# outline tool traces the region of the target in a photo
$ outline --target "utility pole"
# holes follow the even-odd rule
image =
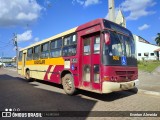
[[[16,49],[16,59],[17,71],[18,69],[18,49],[17,38],[17,34],[15,32],[13,35],[13,43]]]
[[[109,20],[113,22],[115,22],[115,11],[114,0],[108,0],[108,4],[109,14]]]
[[[4,67],[3,64],[4,66],[3,61],[3,55],[4,55],[2,51],[2,58],[1,56],[2,64],[3,68]]]

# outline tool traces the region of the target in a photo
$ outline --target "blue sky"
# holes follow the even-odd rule
[[[39,41],[52,36],[56,34],[80,25],[94,19],[99,18],[107,18],[108,10],[108,0],[0,0],[0,11],[1,9],[0,16],[0,58],[2,56],[15,56],[16,53],[13,44],[12,40],[13,36],[13,33],[17,33],[18,39],[18,44],[19,48],[22,48]],[[160,32],[160,0],[115,0],[115,7],[122,10],[125,17],[127,21],[127,27],[132,33],[140,36],[144,38],[150,42],[150,43],[155,44],[154,38],[155,38],[158,32]]]

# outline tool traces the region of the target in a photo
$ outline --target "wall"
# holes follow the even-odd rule
[[[137,60],[144,60],[142,59],[147,60],[157,60],[157,52],[153,52],[157,49],[160,48],[159,46],[154,45],[147,43],[141,42],[138,40],[142,39],[138,36],[134,35],[134,38],[136,46],[136,54]],[[143,55],[146,53],[149,55],[147,56]],[[160,57],[160,52],[158,52],[158,53]],[[138,55],[140,52],[141,56]],[[152,53],[153,54],[154,53],[153,57],[151,54]]]

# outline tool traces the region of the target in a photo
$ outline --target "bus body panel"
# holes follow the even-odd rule
[[[79,52],[78,50],[79,56],[79,80],[80,84],[79,88],[84,89],[91,91],[101,92],[101,83],[99,78],[99,83],[95,83],[93,79],[94,79],[93,70],[93,68],[95,64],[99,66],[100,68],[100,54],[93,54],[93,48],[92,50],[94,38],[97,36],[100,36],[101,38],[101,22],[99,20],[95,20],[90,23],[84,24],[84,25],[77,28],[77,32],[79,44],[78,48]],[[85,39],[87,39],[88,38],[92,39],[90,40],[91,42],[90,41],[91,49],[92,53],[89,55],[83,55],[83,44]],[[84,66],[86,65],[90,65],[88,64],[92,65],[90,67],[90,74],[87,75],[87,77],[91,77],[87,80],[89,81],[84,80],[83,76],[84,72]]]

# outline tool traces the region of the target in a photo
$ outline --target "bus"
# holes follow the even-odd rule
[[[59,84],[61,84],[66,94],[71,95],[75,93],[77,89],[81,89],[102,94],[125,90],[131,90],[138,87],[137,86],[139,82],[138,77],[137,61],[135,57],[135,45],[133,37],[131,32],[127,29],[117,24],[112,22],[105,19],[100,18],[84,24],[61,33],[41,41],[33,44],[19,51],[18,73],[25,77],[28,81],[34,79],[42,80]]]

